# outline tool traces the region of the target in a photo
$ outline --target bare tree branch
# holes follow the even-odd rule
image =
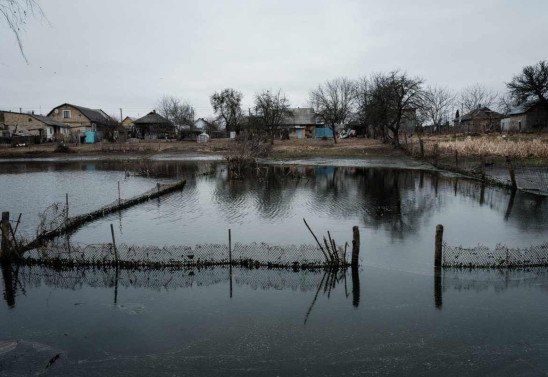
[[[460,100],[461,106],[464,112],[467,113],[477,109],[481,107],[486,107],[490,108],[497,104],[499,94],[479,84],[475,84],[466,88],[461,92],[460,96]]]
[[[7,26],[13,32],[20,50],[21,54],[28,64],[28,60],[25,54],[22,39],[22,34],[28,18],[31,16],[38,16],[45,17],[43,12],[40,6],[36,0],[0,0],[0,19],[3,19]]]
[[[227,131],[235,131],[239,134],[243,115],[242,116],[241,102],[243,96],[241,92],[228,88],[218,93],[216,92],[209,98],[214,111],[217,114],[219,122],[221,122]]]
[[[533,98],[545,104],[548,104],[548,61],[539,61],[536,65],[523,67],[522,73],[513,77],[512,81],[506,84],[514,100],[521,103]]]
[[[333,133],[333,138],[336,144],[335,128],[338,124],[342,124],[351,116],[355,102],[355,83],[347,78],[338,78],[324,83],[314,90],[310,91],[310,102],[316,113],[331,129]]]

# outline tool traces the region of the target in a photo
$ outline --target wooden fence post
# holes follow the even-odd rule
[[[486,165],[485,157],[482,153],[480,156],[480,169],[481,179],[484,181],[486,177],[485,165]]]
[[[120,206],[121,200],[120,184],[120,181],[118,181],[118,203]]]
[[[359,262],[360,242],[360,236],[359,227],[354,225],[353,230],[352,250],[351,265],[354,266],[358,266]]]
[[[231,233],[231,229],[228,230],[228,234],[229,252],[229,264],[232,265],[232,250]]]
[[[68,220],[69,216],[69,204],[68,193],[66,193],[66,201],[65,205],[66,203],[65,212],[65,221]]]
[[[0,259],[4,260],[8,259],[10,255],[9,234],[9,212],[2,212],[1,223],[0,221],[1,233],[1,240]]]
[[[443,231],[444,229],[443,225],[439,224],[436,226],[435,243],[435,254],[434,263],[435,267],[441,267],[442,263],[442,255],[443,235]]]
[[[113,225],[111,222],[110,226],[111,232],[112,242],[114,253],[116,265],[118,265],[118,254],[116,245],[114,232]]]
[[[424,143],[422,139],[423,138],[419,138],[420,155],[421,158],[424,158]]]
[[[506,163],[509,173],[511,181],[512,189],[512,190],[516,190],[517,188],[517,183],[516,181],[514,169],[510,158],[509,156],[506,156]]]

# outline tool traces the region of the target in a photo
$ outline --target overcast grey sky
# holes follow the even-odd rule
[[[503,92],[505,83],[524,66],[548,58],[548,0],[392,0],[388,1],[256,0],[147,0],[39,0],[48,21],[31,19],[22,37],[29,64],[21,57],[14,37],[4,24],[0,24],[0,109],[32,109],[46,113],[54,106],[67,102],[104,110],[118,115],[120,106],[126,115],[145,115],[164,93],[188,100],[196,109],[199,117],[213,114],[208,99],[212,92],[228,87],[243,91],[245,108],[251,106],[254,93],[266,89],[282,89],[295,107],[308,105],[308,91],[326,80],[341,76],[356,78],[370,73],[398,68],[422,77],[430,84],[438,84],[457,90],[477,82]]]

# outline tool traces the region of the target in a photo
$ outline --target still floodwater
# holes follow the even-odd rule
[[[444,270],[440,280],[435,278],[431,267],[435,224],[445,224],[445,240],[452,245],[496,245],[525,246],[546,241],[548,225],[548,201],[543,197],[482,187],[473,182],[432,172],[397,168],[313,166],[271,166],[257,178],[230,182],[221,163],[212,168],[208,162],[114,160],[110,161],[35,162],[0,163],[0,209],[23,214],[22,231],[33,234],[39,213],[53,201],[63,202],[68,191],[72,214],[85,212],[118,199],[117,184],[120,180],[123,198],[151,189],[157,182],[186,177],[185,190],[91,223],[74,234],[71,240],[82,243],[109,242],[110,223],[115,224],[117,241],[133,244],[195,244],[226,241],[226,230],[231,227],[235,241],[263,241],[275,244],[299,244],[312,242],[302,222],[303,216],[320,233],[330,230],[338,242],[350,241],[352,225],[360,225],[362,241],[361,269],[327,277],[323,272],[235,269],[230,278],[229,269],[128,271],[78,270],[55,271],[44,268],[3,268],[4,305],[0,306],[0,375],[27,375],[45,372],[54,375],[334,375],[347,374],[462,375],[542,375],[548,371],[548,274],[547,269],[466,271]]]

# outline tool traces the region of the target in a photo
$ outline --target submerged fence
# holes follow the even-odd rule
[[[490,268],[508,268],[548,266],[548,240],[538,245],[533,245],[526,247],[509,247],[499,244],[493,249],[483,245],[479,245],[474,247],[451,246],[443,241],[443,235],[444,229],[443,225],[436,225],[434,253],[434,264],[435,268],[444,267]]]
[[[548,241],[542,244],[521,248],[512,248],[501,244],[497,245],[492,249],[486,246],[480,245],[475,247],[467,248],[460,246],[454,247],[443,243],[443,256],[442,265],[445,267],[521,267],[548,266]]]
[[[184,267],[197,266],[232,265],[278,267],[320,267],[326,265],[326,259],[317,245],[273,245],[265,243],[238,243],[230,244],[202,244],[191,246],[178,245],[164,246],[149,246],[108,243],[87,245],[83,244],[51,245],[44,248],[31,250],[25,254],[23,261],[30,264],[61,265],[88,265],[101,266],[105,265],[138,266]],[[341,259],[348,260],[345,256],[341,254]]]

